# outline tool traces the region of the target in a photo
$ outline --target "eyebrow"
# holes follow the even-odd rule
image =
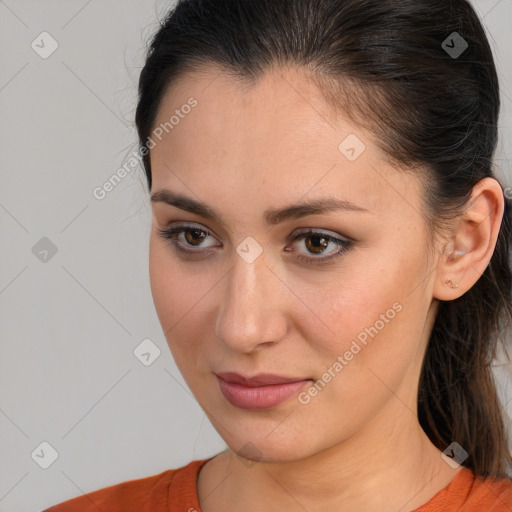
[[[310,201],[294,204],[278,209],[269,209],[264,212],[263,216],[264,220],[267,225],[276,225],[290,219],[297,219],[310,215],[326,213],[337,211],[370,212],[369,210],[360,206],[345,200],[341,200],[333,197],[326,197]],[[156,203],[161,202],[218,222],[224,224],[219,214],[206,204],[202,202],[171,191],[167,189],[161,189],[151,194],[151,202]]]

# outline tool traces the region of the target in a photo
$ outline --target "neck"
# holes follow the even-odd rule
[[[432,444],[419,425],[415,414],[398,414],[397,410],[405,406],[398,400],[394,400],[393,407],[387,409],[388,418],[393,421],[384,422],[377,416],[368,424],[351,437],[336,445],[299,460],[248,464],[230,451],[221,454],[206,465],[211,464],[211,477],[198,486],[202,512],[217,512],[236,509],[252,512],[264,510],[271,512],[290,509],[305,510],[309,512],[332,510],[347,512],[375,510],[382,512],[412,512],[431,499],[435,494],[448,485],[457,472],[441,458],[441,452]]]

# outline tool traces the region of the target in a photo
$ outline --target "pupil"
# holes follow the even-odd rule
[[[195,229],[187,231],[187,238],[189,235],[193,235],[193,236],[192,240],[187,240],[189,243],[195,241],[200,241],[204,239],[206,234],[202,231],[197,229]]]
[[[316,250],[317,249],[322,249],[319,251],[311,251],[314,252],[321,252],[321,250],[325,248],[328,244],[328,242],[325,237],[320,236],[316,235],[312,235],[308,238],[311,240],[321,241],[320,243],[320,247],[319,247],[315,244],[313,244],[313,248]]]

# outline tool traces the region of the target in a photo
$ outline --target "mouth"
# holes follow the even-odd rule
[[[281,404],[286,401],[302,389],[308,383],[313,379],[288,377],[271,374],[259,374],[252,377],[246,377],[240,374],[229,372],[216,374],[220,390],[225,398],[234,406],[242,409],[251,410],[261,410],[270,408]]]

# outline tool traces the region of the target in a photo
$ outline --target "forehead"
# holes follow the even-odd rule
[[[252,141],[257,136],[279,133],[294,136],[296,141],[301,135],[306,141],[310,139],[315,140],[316,135],[325,137],[325,131],[330,131],[332,136],[339,138],[343,129],[350,130],[355,129],[325,102],[321,91],[312,79],[303,71],[293,67],[279,68],[270,68],[256,79],[251,79],[234,76],[223,69],[213,65],[207,65],[182,75],[168,89],[162,100],[155,124],[156,126],[165,122],[173,112],[181,107],[193,96],[198,104],[194,111],[192,123],[200,116],[200,120],[194,128],[199,128],[199,124],[213,136],[225,133],[225,137],[234,135],[251,137]],[[373,138],[373,134],[369,132],[364,134],[366,139]],[[285,138],[278,141],[284,143]]]
[[[224,70],[210,65],[182,75],[167,91],[162,99],[153,129],[164,128],[152,154],[155,158],[172,146],[176,158],[183,153],[192,158],[200,153],[202,148],[208,147],[210,160],[228,152],[232,158],[243,151],[245,167],[249,162],[259,160],[267,154],[274,157],[287,155],[287,159],[299,158],[308,150],[336,149],[340,141],[355,129],[340,120],[335,124],[330,110],[315,85],[304,74],[293,68],[269,70],[254,82],[233,77]],[[196,106],[191,109],[187,105],[192,98]],[[368,146],[368,134],[360,135]],[[174,120],[169,127],[169,122],[174,116]]]
[[[173,183],[183,189],[183,183],[205,191],[218,189],[267,194],[271,191],[278,197],[286,191],[288,197],[296,199],[308,193],[332,189],[370,208],[382,202],[387,195],[386,204],[397,198],[396,192],[383,173],[395,174],[394,170],[387,164],[373,134],[331,111],[315,83],[300,71],[293,68],[272,69],[253,82],[241,81],[215,66],[200,68],[184,75],[169,88],[162,100],[154,127],[165,127],[151,152],[154,189]],[[362,152],[357,159],[351,160],[346,157],[346,140],[356,143],[356,150]],[[174,116],[176,122],[169,126],[169,120]],[[196,104],[193,108],[183,107],[190,104]]]

